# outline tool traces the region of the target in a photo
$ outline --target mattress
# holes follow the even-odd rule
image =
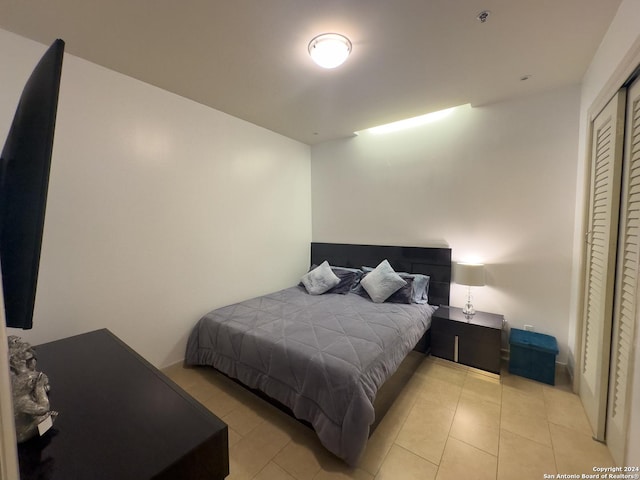
[[[377,304],[356,294],[337,294],[309,295],[302,286],[296,286],[212,311],[199,320],[189,337],[186,353],[186,363],[192,365],[209,365],[251,388],[260,390],[291,409],[296,417],[311,423],[323,445],[350,465],[356,465],[366,445],[370,426],[375,418],[373,403],[378,390],[416,344],[429,327],[435,307],[428,305],[388,303]]]

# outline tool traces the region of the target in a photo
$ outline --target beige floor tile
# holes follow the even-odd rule
[[[217,387],[203,380],[202,382],[191,385],[187,387],[181,387],[189,394],[200,403],[204,404],[220,390]]]
[[[570,428],[580,433],[590,436],[593,434],[589,423],[578,395],[550,387],[544,387],[543,390],[545,398],[545,407],[549,423],[560,425]]]
[[[244,405],[240,405],[228,414],[222,417],[222,420],[230,427],[237,431],[240,435],[245,436],[258,426],[265,421],[263,417],[253,409]]]
[[[184,389],[191,387],[202,381],[203,378],[199,369],[191,367],[187,367],[181,362],[161,370],[173,381]]]
[[[498,455],[498,450],[500,419],[500,405],[489,401],[480,400],[473,397],[468,393],[463,393],[457,408],[449,436],[469,444],[493,455]]]
[[[380,423],[377,428],[369,438],[364,452],[360,460],[359,465],[362,469],[374,475],[377,473],[384,459],[389,451],[402,427],[409,412],[400,411],[396,411],[392,408],[385,416]]]
[[[498,455],[499,430],[499,426],[491,426],[474,423],[463,424],[454,420],[450,437],[464,442],[488,453],[494,455]]]
[[[456,410],[462,390],[462,386],[447,382],[436,378],[426,377],[421,383],[418,392],[419,397],[430,400],[446,408]]]
[[[462,392],[463,396],[466,393],[471,394],[482,400],[489,401],[497,404],[501,404],[502,391],[502,387],[499,381],[490,377],[470,373],[466,377]]]
[[[560,473],[574,473],[582,469],[589,474],[594,465],[611,465],[612,461],[605,446],[591,440],[591,432],[579,398],[568,391],[571,385],[552,387],[507,373],[498,378],[454,363],[431,357],[415,360],[408,368],[415,368],[415,372],[395,398],[390,408],[370,438],[358,468],[352,469],[325,449],[312,431],[211,368],[191,368],[178,364],[164,370],[165,374],[221,418],[228,417],[231,480],[312,480],[349,479],[356,480],[420,478],[445,480],[451,478],[491,478],[495,480],[542,478],[544,473],[554,473],[557,466]],[[496,418],[498,418],[498,457],[490,455],[496,451]]]
[[[415,374],[402,391],[369,439],[367,446],[360,460],[360,468],[374,475],[379,471],[381,465],[399,433],[415,403],[424,396],[427,401],[435,402],[446,408],[455,410],[462,387],[447,382],[424,376]],[[430,362],[429,356],[420,363]]]
[[[501,375],[501,382],[503,386],[506,386],[527,394],[534,395],[543,396],[543,384],[517,375],[509,374],[508,372]]]
[[[273,462],[269,462],[254,478],[254,480],[295,480],[295,478],[290,475],[279,466]]]
[[[545,420],[547,419],[544,396],[541,389],[538,393],[527,392],[509,386],[503,385],[502,400],[502,412],[514,415],[518,415]]]
[[[456,417],[462,417],[468,421],[473,421],[488,425],[499,425],[501,408],[500,404],[477,397],[473,394],[463,390],[460,399],[456,413]]]
[[[228,444],[229,448],[230,448],[237,443],[242,439],[242,436],[231,428],[228,428]]]
[[[416,403],[397,436],[395,443],[437,465],[440,461],[454,416],[454,411],[424,399],[420,399]]]
[[[591,435],[580,434],[573,429],[551,423],[550,426],[551,437],[557,465],[558,473],[575,474],[586,474],[593,473],[593,466],[614,466],[614,463],[606,446],[592,439]]]
[[[443,454],[441,463],[435,480],[457,480],[469,478],[476,480],[495,480],[497,469],[497,457],[480,450],[472,446],[450,437]]]
[[[467,367],[451,362],[439,359],[436,357],[428,357],[420,366],[416,371],[417,375],[434,378],[440,380],[460,386],[464,384],[467,374]]]
[[[229,414],[236,409],[243,407],[243,403],[222,389],[217,385],[209,385],[208,392],[209,390],[209,395],[201,401],[202,404],[216,415],[221,418]]]
[[[274,407],[267,405],[269,409],[261,412],[260,414],[268,424],[290,440],[293,438],[310,434],[311,432],[310,428],[292,417]]]
[[[506,430],[541,444],[551,447],[551,441],[549,425],[545,418],[541,418],[522,415],[515,413],[511,410],[503,408],[500,425],[502,429]]]
[[[545,474],[552,475],[557,474],[553,450],[548,446],[543,445],[506,430],[502,430],[500,438],[500,454],[498,460],[498,480],[511,480],[515,479],[530,480],[538,480],[543,479]]]
[[[418,398],[417,392],[419,388],[419,382],[409,382],[401,391],[397,393],[395,400],[385,415],[391,414],[399,418],[403,417],[406,418]]]
[[[390,450],[374,480],[434,480],[438,467],[423,458],[395,444]]]
[[[323,467],[325,465],[334,465],[339,461],[322,446],[313,432],[309,432],[295,437],[273,458],[274,462],[288,473],[298,480],[310,480],[314,478]]]
[[[271,425],[265,422],[251,432],[251,435],[246,436],[229,448],[230,472],[230,479],[235,480],[240,480],[251,479],[266,466],[277,453],[289,442],[289,438]]]
[[[373,480],[373,475],[359,468],[349,469],[350,468],[338,469],[338,470],[325,467],[318,472],[313,480]]]
[[[573,382],[566,365],[562,366],[557,366],[556,370],[555,383],[554,388],[561,390],[567,391],[573,393]]]

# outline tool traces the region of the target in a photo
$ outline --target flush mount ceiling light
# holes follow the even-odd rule
[[[342,35],[333,33],[328,33],[315,36],[308,45],[308,50],[311,57],[315,63],[324,68],[330,69],[335,68],[342,64],[348,57],[352,49],[352,45],[349,39]]]

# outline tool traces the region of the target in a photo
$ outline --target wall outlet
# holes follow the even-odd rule
[[[527,331],[535,331],[535,329],[533,325],[529,325],[525,324],[524,326],[524,330]]]

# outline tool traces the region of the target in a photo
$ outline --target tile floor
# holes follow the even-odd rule
[[[175,364],[164,372],[194,397],[229,425],[230,480],[305,480],[350,479],[401,480],[405,479],[438,480],[471,478],[481,480],[543,479],[545,474],[571,474],[592,473],[593,466],[614,466],[607,447],[592,440],[591,431],[580,400],[570,391],[567,378],[558,378],[556,387],[552,387],[503,372],[500,377],[431,357],[412,352],[413,373],[372,435],[358,468],[351,469],[323,448],[312,431],[210,368],[189,368]]]

